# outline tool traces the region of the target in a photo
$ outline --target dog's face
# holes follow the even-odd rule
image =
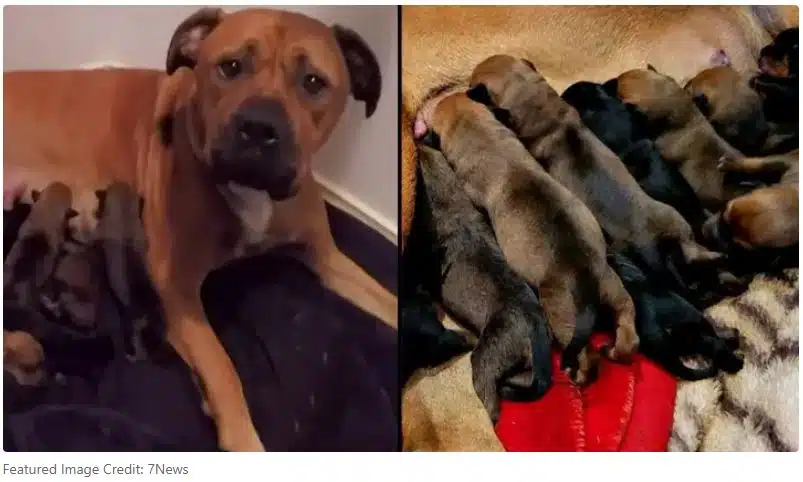
[[[169,46],[166,65],[168,75],[185,66],[193,71],[194,87],[186,108],[186,124],[193,151],[209,165],[217,183],[223,184],[231,182],[268,193],[275,200],[287,199],[297,191],[299,179],[309,174],[311,157],[327,140],[343,111],[349,93],[366,104],[366,115],[370,117],[376,109],[381,89],[380,71],[375,56],[359,35],[352,31],[336,25],[332,27],[300,14],[268,9],[247,9],[228,14],[218,9],[206,8],[187,18],[175,31]]]
[[[759,56],[759,69],[766,74],[777,77],[797,77],[798,73],[798,57],[799,29],[795,27],[783,31],[774,39],[773,43],[761,49]]]
[[[719,134],[732,143],[748,150],[759,148],[769,133],[769,127],[763,112],[762,100],[758,93],[750,87],[747,80],[731,67],[725,66],[703,70],[683,87],[692,97],[699,110],[706,116]]]

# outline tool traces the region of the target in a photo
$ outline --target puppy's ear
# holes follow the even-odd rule
[[[513,121],[512,116],[509,110],[497,107],[491,109],[496,119],[506,127],[511,129],[513,125]]]
[[[371,117],[375,111],[380,97],[382,84],[380,68],[374,53],[361,36],[352,30],[338,25],[333,25],[332,30],[343,54],[350,77],[351,93],[356,100],[365,102],[366,112],[366,117]]]
[[[202,8],[183,21],[176,29],[171,39],[168,49],[166,61],[166,71],[169,76],[180,67],[194,68],[197,62],[201,41],[212,31],[217,27],[225,14],[223,10],[218,8]]]
[[[706,96],[702,93],[698,93],[693,96],[693,100],[698,109],[702,112],[705,117],[709,117],[711,112],[711,105]]]
[[[425,145],[432,148],[437,150],[441,150],[441,143],[440,136],[432,129],[428,129],[424,135],[424,136],[420,138],[420,142]]]
[[[494,103],[489,90],[485,84],[481,83],[469,89],[465,94],[472,100],[487,106],[493,107]]]
[[[646,67],[648,71],[649,70],[657,73],[658,71],[653,65],[648,63]]]
[[[534,64],[529,60],[525,58],[522,58],[521,61],[530,68],[534,71],[537,72],[537,70]]]

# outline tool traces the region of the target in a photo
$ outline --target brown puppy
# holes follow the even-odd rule
[[[550,177],[530,155],[512,132],[495,119],[492,112],[463,93],[456,93],[445,97],[433,108],[431,117],[424,120],[431,128],[428,141],[442,151],[472,200],[487,211],[501,250],[512,269],[537,288],[554,338],[565,349],[563,364],[577,384],[587,383],[594,375],[595,356],[588,353],[587,343],[602,306],[612,310],[617,328],[615,345],[607,351],[611,359],[626,360],[638,349],[638,337],[635,330],[633,303],[618,277],[606,262],[605,241],[601,230],[590,210],[567,189]]]
[[[703,227],[703,233],[708,238],[725,245],[735,244],[737,248],[749,251],[766,248],[775,249],[793,247],[799,243],[799,178],[799,150],[787,154],[757,158],[744,158],[724,163],[720,168],[726,171],[749,175],[760,176],[772,175],[780,177],[780,181],[772,186],[755,190],[748,194],[731,200],[722,211],[711,217]]]
[[[768,152],[773,152],[791,142],[796,144],[797,134],[776,133],[777,127],[769,123],[764,115],[763,102],[760,96],[749,84],[750,79],[729,66],[722,66],[703,70],[685,85],[684,89],[691,94],[696,105],[721,137],[746,155],[761,155]]]
[[[655,139],[656,146],[664,159],[677,166],[681,173],[688,181],[706,208],[715,212],[729,200],[749,192],[753,187],[726,183],[723,173],[716,168],[722,160],[741,158],[743,154],[718,135],[714,128],[695,104],[692,96],[670,77],[649,68],[626,71],[609,84],[623,101],[637,107],[647,117],[648,127]]]
[[[311,157],[325,143],[344,110],[348,94],[365,102],[368,117],[377,107],[382,81],[375,56],[357,33],[336,25],[331,26],[297,13],[266,9],[247,9],[228,14],[218,9],[202,9],[178,26],[168,48],[166,71],[117,69],[90,71],[22,72],[4,73],[4,189],[23,185],[30,189],[57,179],[78,191],[102,189],[114,181],[127,182],[145,199],[143,214],[148,242],[148,269],[164,306],[170,342],[200,377],[217,426],[220,448],[232,451],[252,451],[264,448],[253,425],[236,370],[207,321],[200,297],[200,286],[208,272],[236,256],[286,243],[303,244],[307,260],[326,286],[391,325],[396,326],[396,299],[336,248],[328,223],[322,192],[310,172]]]
[[[673,208],[649,197],[641,188],[618,157],[583,124],[576,110],[564,101],[528,61],[504,55],[491,56],[478,65],[472,74],[470,95],[483,102],[503,109],[510,118],[511,126],[533,156],[551,176],[565,186],[589,208],[608,237],[614,251],[632,251],[651,271],[684,288],[686,284],[678,272],[680,266],[697,262],[719,260],[723,255],[709,251],[694,241],[691,227]]]
[[[38,341],[29,333],[22,331],[9,331],[3,330],[3,369],[16,379],[20,385],[38,385],[45,376],[42,365],[45,360],[45,353]]]
[[[17,240],[4,261],[4,298],[27,306],[33,302],[35,290],[43,285],[54,269],[59,250],[66,236],[68,219],[75,213],[71,210],[72,194],[69,188],[63,183],[55,182],[46,187],[41,193],[33,193],[34,204],[28,216],[19,229]]]

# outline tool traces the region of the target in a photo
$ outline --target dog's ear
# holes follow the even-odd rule
[[[647,70],[649,70],[657,73],[658,71],[653,65],[648,63],[646,66]]]
[[[187,94],[194,89],[194,84],[190,85],[192,82],[192,70],[188,67],[180,67],[163,82],[155,103],[154,116],[155,127],[158,135],[153,137],[160,147],[166,147],[172,145],[174,126],[174,116],[179,106],[180,98],[183,94]]]
[[[344,57],[349,74],[352,94],[356,100],[365,102],[366,110],[366,117],[371,117],[375,111],[381,94],[382,82],[379,64],[372,50],[360,35],[350,29],[335,24],[332,29]]]
[[[469,89],[466,94],[469,98],[474,101],[490,107],[494,107],[494,103],[490,92],[486,85],[482,83],[480,83]]]
[[[497,107],[491,109],[493,113],[495,118],[507,128],[512,129],[513,125],[513,121],[512,116],[509,110]]]
[[[441,150],[441,143],[440,136],[432,129],[428,129],[424,135],[420,138],[420,142],[425,145],[432,148],[437,150]]]
[[[705,117],[709,117],[711,112],[711,105],[706,96],[701,93],[693,95],[693,100],[698,109],[702,112]]]
[[[199,10],[183,21],[176,29],[171,39],[168,49],[166,61],[166,71],[169,76],[182,66],[193,69],[197,62],[201,42],[220,22],[225,14],[222,9],[206,7]]]

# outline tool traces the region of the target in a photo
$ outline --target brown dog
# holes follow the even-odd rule
[[[478,65],[472,74],[469,95],[484,103],[503,109],[514,130],[530,152],[549,174],[580,199],[591,211],[608,237],[611,249],[632,251],[651,271],[682,287],[687,286],[678,271],[684,265],[720,259],[722,255],[709,251],[694,241],[691,227],[674,208],[650,198],[641,188],[618,157],[583,124],[576,110],[560,97],[529,61],[505,55],[491,56]]]
[[[57,178],[76,190],[101,190],[115,180],[131,184],[145,200],[143,214],[148,242],[148,269],[164,306],[170,342],[200,377],[218,429],[219,447],[232,451],[264,450],[250,416],[236,370],[207,321],[200,297],[200,286],[207,273],[237,255],[290,242],[305,245],[308,262],[328,287],[394,327],[396,323],[396,299],[336,248],[329,227],[321,191],[310,173],[310,159],[329,137],[343,111],[349,93],[366,103],[366,115],[374,113],[380,94],[381,77],[375,56],[357,33],[336,25],[332,27],[300,14],[268,9],[249,9],[227,14],[218,9],[202,9],[179,25],[172,38],[166,59],[167,75],[157,70],[22,72],[4,74],[5,190],[22,184],[31,189]]]
[[[565,349],[563,364],[576,384],[584,384],[593,379],[596,357],[588,353],[587,343],[598,318],[599,305],[612,309],[617,328],[615,345],[607,351],[611,359],[626,360],[638,349],[638,337],[635,331],[634,307],[619,278],[607,263],[605,238],[591,211],[566,188],[556,181],[534,160],[512,132],[495,119],[492,111],[460,92],[444,97],[434,106],[431,116],[423,120],[431,127],[430,142],[441,149],[472,201],[486,210],[504,256],[510,267],[537,289],[554,338]]]
[[[777,132],[777,126],[769,123],[764,115],[763,102],[759,94],[749,85],[750,79],[729,66],[722,66],[703,70],[683,87],[690,94],[698,108],[709,121],[719,135],[736,148],[748,155],[761,155],[783,149],[785,144],[796,143],[797,135]]]
[[[725,182],[724,174],[716,168],[722,160],[742,158],[743,154],[718,135],[714,128],[695,104],[691,94],[683,89],[674,79],[651,68],[626,71],[610,84],[615,89],[622,100],[637,107],[647,118],[648,128],[655,139],[656,147],[666,161],[676,166],[695,191],[705,207],[712,211],[718,210],[729,200],[747,193],[751,188]]]

